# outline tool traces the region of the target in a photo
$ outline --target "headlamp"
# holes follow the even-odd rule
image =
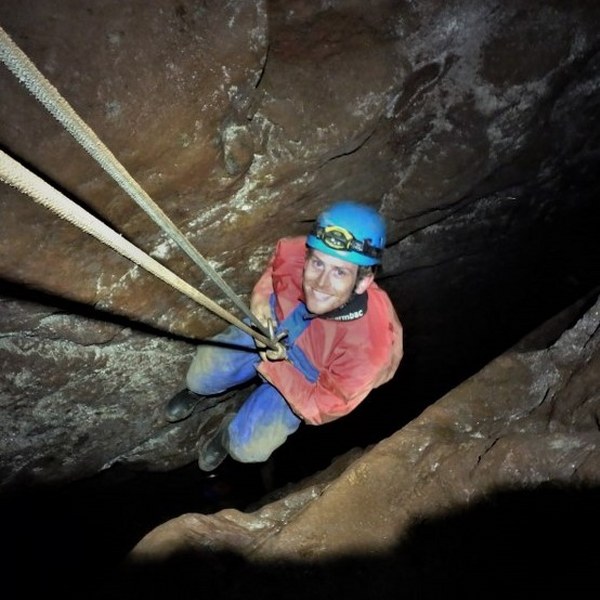
[[[354,251],[369,257],[379,259],[382,254],[382,249],[376,247],[371,245],[370,240],[359,241],[346,229],[335,225],[323,227],[315,224],[311,233],[318,239],[331,249],[341,251]]]

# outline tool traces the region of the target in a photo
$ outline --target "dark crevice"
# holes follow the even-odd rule
[[[198,341],[189,338],[160,330],[150,325],[138,321],[134,321],[125,316],[117,315],[100,309],[94,306],[67,299],[53,294],[4,279],[0,279],[0,292],[2,296],[2,302],[17,300],[21,302],[37,304],[48,309],[47,316],[61,314],[78,316],[87,319],[115,325],[124,329],[126,328],[140,333],[172,340],[196,343]]]
[[[324,161],[316,168],[320,169],[323,168],[326,164],[337,159],[354,154],[362,149],[365,145],[373,136],[377,130],[377,125],[369,132],[368,132],[357,142],[352,141],[346,144],[347,149],[337,150],[335,154],[326,157]]]

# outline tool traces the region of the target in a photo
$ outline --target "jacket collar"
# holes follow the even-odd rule
[[[349,321],[358,319],[366,314],[368,306],[368,296],[367,292],[360,294],[353,294],[347,303],[327,313],[318,316],[318,317],[329,320],[342,321]]]

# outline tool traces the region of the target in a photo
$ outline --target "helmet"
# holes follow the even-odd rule
[[[307,239],[307,246],[312,248],[361,266],[369,266],[381,264],[381,258],[385,243],[385,222],[376,210],[367,205],[360,204],[350,200],[343,200],[337,202],[320,214]]]

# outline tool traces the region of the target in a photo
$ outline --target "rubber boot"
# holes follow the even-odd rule
[[[235,414],[230,413],[223,415],[218,415],[208,422],[203,432],[198,445],[198,465],[201,470],[206,472],[210,472],[216,469],[228,455],[228,427]]]
[[[184,389],[173,396],[168,403],[165,410],[165,416],[168,422],[177,422],[188,418],[193,412],[199,403],[204,397],[193,392],[187,389]]]

